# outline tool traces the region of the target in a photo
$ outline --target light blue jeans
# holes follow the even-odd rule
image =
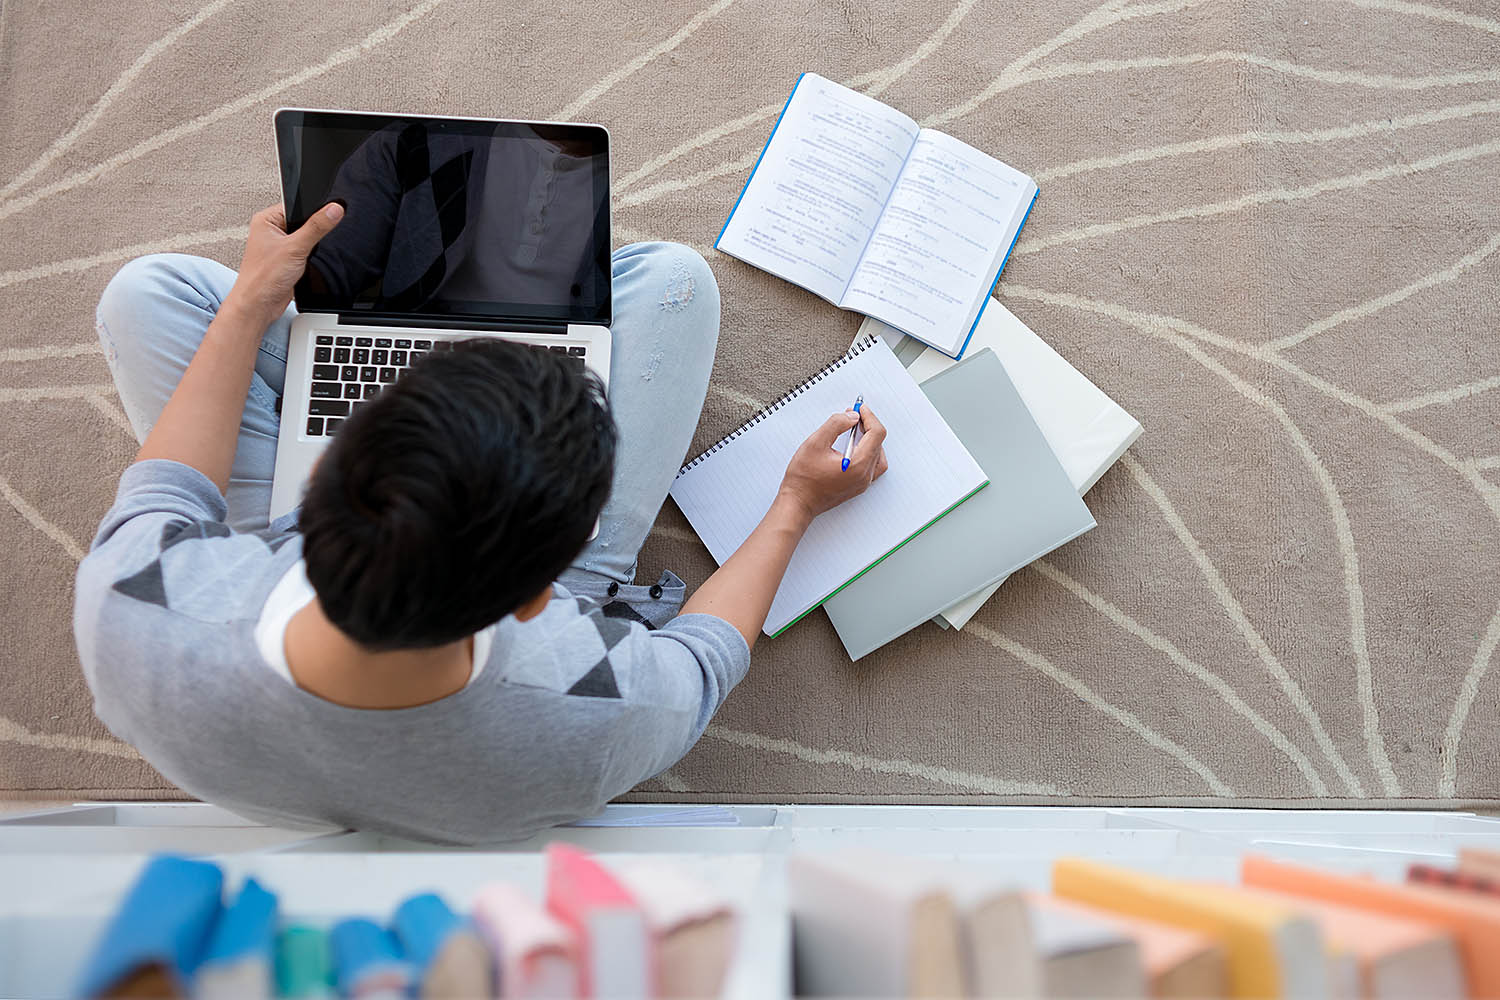
[[[715,279],[700,254],[679,244],[655,242],[629,245],[613,253],[613,316],[609,400],[619,437],[612,491],[600,517],[600,532],[584,549],[563,582],[576,592],[612,596],[634,580],[636,558],[692,441],[713,365],[720,320],[720,297]],[[236,272],[214,261],[187,255],[160,253],[126,263],[106,287],[97,310],[98,333],[123,406],[138,439],[143,440],[160,415],[236,277]],[[228,522],[235,530],[254,531],[267,526],[279,422],[276,403],[284,388],[289,329],[296,310],[292,307],[265,332],[242,418],[228,493]],[[661,599],[659,587],[652,587],[644,599]],[[680,602],[680,580],[673,586],[663,579]]]

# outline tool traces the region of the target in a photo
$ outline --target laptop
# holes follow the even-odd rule
[[[293,295],[298,313],[291,327],[270,513],[272,520],[297,508],[316,460],[349,417],[388,388],[429,352],[451,350],[455,341],[490,336],[562,354],[596,373],[607,390],[610,361],[611,282],[608,132],[599,125],[385,114],[288,108],[275,113],[275,134],[288,231],[293,231],[332,199],[345,205],[345,218],[314,250]]]

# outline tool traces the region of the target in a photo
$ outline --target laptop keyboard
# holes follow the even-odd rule
[[[430,351],[452,350],[453,343],[470,336],[409,338],[315,333],[314,338],[314,355],[309,393],[307,401],[305,436],[313,438],[332,436],[346,419],[363,403],[376,398],[385,387],[396,382],[404,371]],[[539,349],[546,349],[586,361],[588,352],[582,345],[533,344]]]

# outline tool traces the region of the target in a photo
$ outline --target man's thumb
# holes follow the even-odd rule
[[[297,231],[294,236],[303,251],[310,252],[317,243],[337,226],[344,216],[344,207],[336,202],[331,202],[309,218]]]

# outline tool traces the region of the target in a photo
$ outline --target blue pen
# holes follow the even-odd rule
[[[856,423],[850,432],[843,451],[841,469],[846,472],[850,464],[850,454],[855,443],[855,439],[860,424]],[[852,410],[858,415],[862,406],[863,398],[861,393],[857,398]]]

